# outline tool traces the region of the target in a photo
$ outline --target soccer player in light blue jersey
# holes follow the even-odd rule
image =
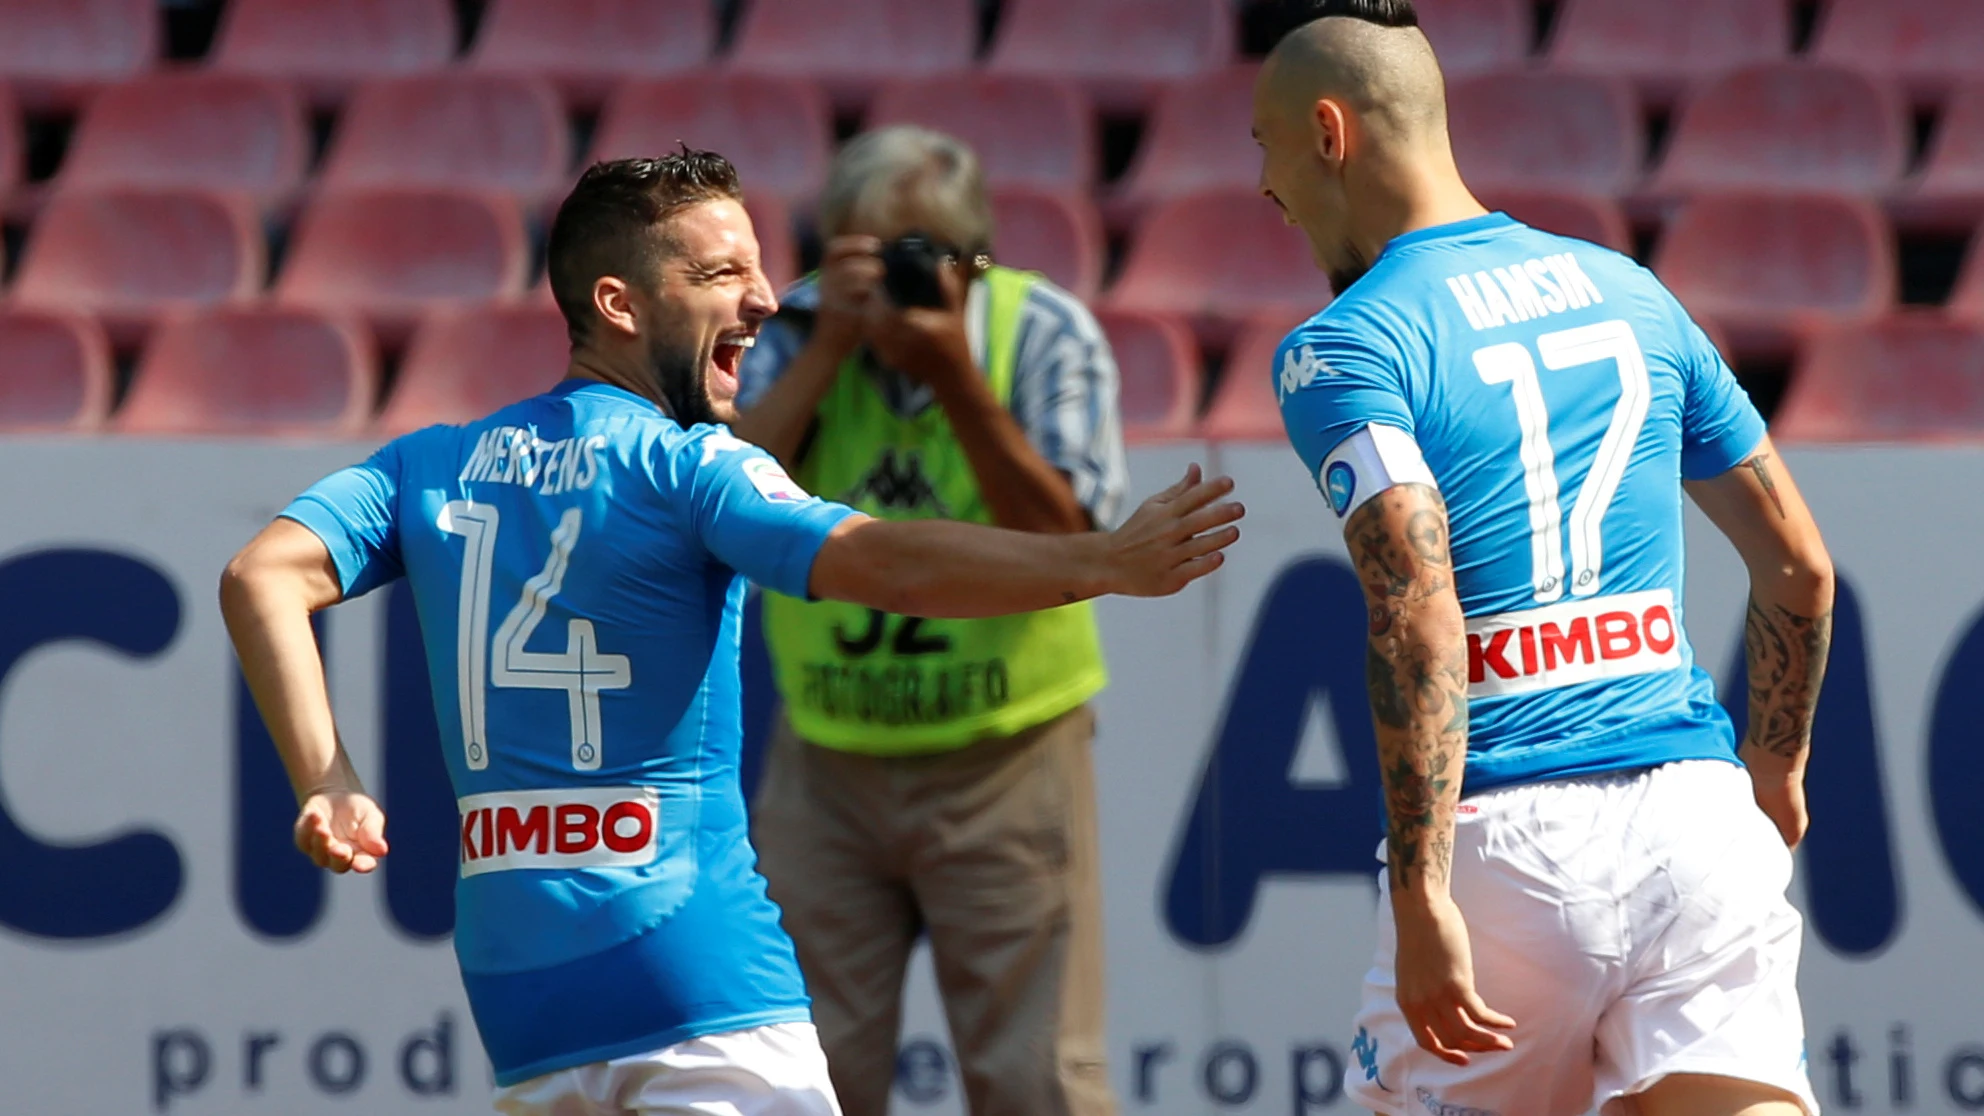
[[[235,558],[222,580],[222,613],[301,804],[294,837],[318,865],[367,872],[386,854],[385,821],[339,745],[309,614],[405,576],[417,601],[443,749],[462,818],[455,946],[477,1027],[496,1074],[499,1110],[517,1116],[727,1113],[737,1116],[827,1116],[839,1113],[792,948],[754,864],[739,781],[739,626],[745,577],[790,596],[842,599],[909,616],[968,617],[1029,611],[1108,593],[1166,595],[1216,568],[1237,534],[1230,482],[1188,475],[1109,534],[1035,535],[946,521],[880,522],[802,492],[770,456],[727,432],[741,356],[776,305],[732,168],[719,155],[687,152],[593,166],[560,208],[549,242],[550,283],[573,337],[568,379],[547,393],[463,426],[436,426],[401,438],[307,490]]]
[[[1369,604],[1369,686],[1388,811],[1378,953],[1367,980],[1347,1085],[1374,1112],[1419,1116],[1778,1115],[1818,1111],[1806,1073],[1795,977],[1802,921],[1784,896],[1806,819],[1801,778],[1830,632],[1831,568],[1817,529],[1745,393],[1696,325],[1654,277],[1624,256],[1486,212],[1462,183],[1449,146],[1442,76],[1408,0],[1308,0],[1257,82],[1253,129],[1264,151],[1262,189],[1305,234],[1339,296],[1282,343],[1272,373],[1289,437],[1341,525]],[[1683,487],[1746,559],[1753,583],[1748,617],[1749,727],[1740,747],[1681,626]]]

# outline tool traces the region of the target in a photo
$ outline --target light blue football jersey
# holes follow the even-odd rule
[[[578,379],[474,423],[413,432],[311,488],[282,513],[314,531],[330,549],[348,600],[405,575],[416,599],[443,750],[462,818],[455,946],[480,1034],[503,1086],[569,1066],[639,1053],[704,1034],[810,1018],[803,980],[750,848],[740,780],[739,624],[746,577],[783,593],[805,597],[813,560],[829,531],[852,511],[797,490],[770,456],[714,425],[683,429],[648,401],[609,385]]]
[[[1415,439],[1448,506],[1456,587],[1468,623],[1470,721],[1465,791],[1694,758],[1734,759],[1733,732],[1707,674],[1697,667],[1682,625],[1682,480],[1713,477],[1738,465],[1761,442],[1765,424],[1715,349],[1667,290],[1633,260],[1589,243],[1543,233],[1498,213],[1409,233],[1391,241],[1364,277],[1283,340],[1273,372],[1289,439],[1340,519],[1369,480],[1331,452],[1367,423],[1394,426]]]

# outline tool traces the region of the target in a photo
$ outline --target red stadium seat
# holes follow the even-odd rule
[[[1225,190],[1191,195],[1157,206],[1137,231],[1120,277],[1105,299],[1111,307],[1183,315],[1191,320],[1203,345],[1222,349],[1242,320],[1269,309],[1301,310],[1312,314],[1330,301],[1329,282],[1314,265],[1308,243],[1300,230],[1286,226],[1277,207],[1252,190]]]
[[[1281,341],[1310,315],[1296,310],[1266,313],[1247,322],[1233,346],[1202,427],[1203,436],[1213,440],[1282,441],[1286,436],[1274,387],[1276,375],[1274,356]]]
[[[737,166],[747,195],[771,194],[795,206],[809,205],[824,181],[834,141],[830,107],[818,88],[798,79],[718,73],[694,77],[628,82],[611,97],[603,113],[589,161],[661,155],[680,143],[720,151]]]
[[[239,196],[203,191],[147,191],[124,189],[57,194],[32,229],[12,294],[17,303],[48,309],[94,313],[100,316],[115,343],[135,343],[154,316],[171,309],[249,300],[260,291],[266,269],[266,249],[259,218],[252,203]]]
[[[1739,354],[1784,354],[1798,330],[1829,320],[1864,321],[1890,310],[1897,298],[1896,249],[1893,235],[1877,207],[1868,201],[1837,196],[1740,194],[1703,197],[1682,210],[1664,234],[1653,263],[1656,273],[1691,310],[1717,320]]]
[[[1948,313],[1953,317],[1984,324],[1984,233],[1973,233],[1968,251],[1947,304]]]
[[[1235,59],[1235,16],[1228,0],[1018,0],[1007,0],[987,65],[994,72],[1064,77],[1083,83],[1105,113],[1118,114],[1143,112],[1166,84],[1226,65]]]
[[[1918,313],[1890,316],[1875,322],[1818,331],[1806,342],[1793,380],[1770,426],[1779,441],[1862,442],[1984,441],[1984,325],[1946,320],[1939,315]]]
[[[322,184],[329,190],[392,187],[461,187],[505,192],[531,208],[556,201],[569,183],[571,135],[564,111],[552,86],[542,78],[466,72],[374,80],[361,85],[351,97],[326,158]]]
[[[420,313],[450,303],[506,298],[522,293],[531,256],[519,212],[513,200],[498,194],[429,188],[326,194],[304,211],[293,236],[289,257],[274,291],[281,304],[370,316],[382,342],[390,346],[402,341]]]
[[[18,308],[0,308],[0,431],[15,433],[35,431],[85,431],[99,428],[108,416],[115,394],[115,375],[109,341],[97,321],[83,316]]]
[[[1169,316],[1104,308],[1095,314],[1107,338],[1119,372],[1119,398],[1125,438],[1135,442],[1188,438],[1194,434],[1203,378],[1200,353],[1186,324]]]
[[[354,437],[364,432],[378,387],[377,357],[363,328],[350,320],[300,309],[259,306],[223,309],[175,316],[162,323],[150,342],[114,422],[119,431],[136,434],[251,434]]]
[[[869,128],[906,123],[923,125],[959,139],[975,150],[991,185],[1019,184],[1052,189],[1087,190],[1094,186],[1098,145],[1092,108],[1077,86],[1052,78],[1018,77],[973,72],[892,82],[877,92],[866,120]]]
[[[1922,169],[1908,179],[1890,199],[1890,210],[1904,227],[1966,232],[1984,218],[1984,77],[1960,83],[1949,99],[1931,141]]]
[[[455,54],[458,33],[451,0],[232,0],[225,9],[211,57],[215,69],[294,79],[317,108],[333,107],[359,80],[432,71],[444,67]]]
[[[1015,186],[992,190],[994,257],[1004,265],[1038,271],[1085,302],[1093,299],[1100,285],[1105,261],[1104,243],[1100,220],[1086,195]]]
[[[1644,145],[1638,107],[1630,85],[1620,79],[1552,72],[1516,72],[1481,76],[1455,83],[1450,90],[1450,120],[1456,161],[1470,185],[1480,188],[1514,188],[1567,190],[1609,196],[1621,193],[1636,183],[1642,172]]]
[[[155,0],[0,0],[0,81],[12,86],[21,103],[30,111],[73,111],[98,90],[151,70],[159,58],[161,21]]]
[[[547,390],[566,376],[570,349],[566,326],[557,309],[540,305],[495,305],[463,307],[438,311],[423,318],[409,346],[395,388],[377,424],[378,432],[389,437],[436,423],[463,423]]]
[[[469,65],[485,72],[540,75],[552,81],[567,100],[584,109],[597,109],[614,84],[622,80],[665,76],[702,67],[714,52],[716,37],[715,8],[706,0],[494,0],[485,12]]]
[[[1791,49],[1792,33],[1789,0],[1671,0],[1655,5],[1639,0],[1569,0],[1558,14],[1546,57],[1551,67],[1624,78],[1636,84],[1647,101],[1660,105],[1671,103],[1687,86],[1741,66],[1786,59]]]
[[[1251,138],[1253,87],[1259,71],[1259,63],[1239,63],[1180,80],[1167,87],[1158,99],[1141,144],[1123,180],[1105,203],[1104,215],[1113,227],[1127,228],[1156,203],[1207,189],[1253,187],[1259,180],[1261,153]]]
[[[92,101],[82,117],[54,186],[62,190],[127,186],[151,188],[201,188],[242,193],[265,205],[281,205],[299,189],[307,173],[312,144],[302,103],[293,90],[281,83],[257,77],[179,70],[151,75],[105,90]]]
[[[20,184],[24,173],[25,147],[20,110],[11,94],[4,85],[0,85],[0,205],[4,203]]]
[[[1477,196],[1490,210],[1499,210],[1524,223],[1544,231],[1585,240],[1622,253],[1632,254],[1632,242],[1629,224],[1619,205],[1608,198],[1563,192],[1492,189],[1477,191]]]
[[[1910,144],[1906,106],[1897,90],[1878,79],[1838,67],[1789,62],[1751,66],[1712,81],[1686,100],[1666,157],[1648,188],[1652,196],[1669,197],[1707,190],[1775,190],[1876,193],[1892,188],[1904,171]]]
[[[746,7],[729,60],[732,69],[766,76],[810,78],[821,83],[842,110],[857,110],[884,81],[965,70],[971,66],[977,35],[977,12],[973,0],[838,0],[830,5],[813,0],[755,0]]]
[[[1534,35],[1534,16],[1530,0],[1417,0],[1420,27],[1431,43],[1448,80],[1520,66],[1529,54]]]
[[[1825,7],[1810,50],[1819,59],[1888,75],[1900,81],[1917,104],[1926,106],[1940,99],[1959,80],[1977,75],[1984,52],[1984,7],[1973,0],[1831,0]]]

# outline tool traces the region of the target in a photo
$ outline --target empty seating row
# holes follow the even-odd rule
[[[434,422],[462,422],[551,386],[565,374],[569,342],[557,311],[534,305],[482,305],[439,310],[423,317],[384,408],[374,416],[380,390],[379,360],[371,335],[355,318],[285,307],[224,308],[173,315],[147,345],[121,407],[112,416],[113,375],[108,342],[95,320],[63,312],[0,308],[0,432],[84,432],[107,428],[130,434],[355,437],[396,435]],[[1817,328],[1804,338],[1795,377],[1772,426],[1779,441],[1984,440],[1984,323],[1915,312]],[[1202,388],[1200,353],[1184,325],[1163,315],[1104,309],[1099,315],[1119,365],[1126,436],[1133,441],[1185,438],[1279,441],[1283,433],[1272,385],[1272,360],[1278,341],[1302,319],[1298,312],[1271,311],[1243,327],[1205,418],[1195,415]]]
[[[1472,185],[1489,192],[1564,192],[1627,198],[1631,215],[1650,220],[1695,192],[1736,189],[1830,191],[1880,196],[1896,219],[1911,228],[1966,229],[1984,216],[1984,76],[1965,81],[1952,95],[1919,172],[1906,173],[1912,125],[1900,89],[1853,70],[1802,63],[1768,63],[1735,70],[1698,88],[1686,102],[1661,165],[1648,177],[1639,103],[1623,78],[1553,72],[1500,72],[1455,83],[1451,108],[1456,156]],[[361,85],[343,116],[317,179],[307,180],[310,125],[294,87],[271,79],[191,71],[150,76],[108,89],[85,112],[64,165],[43,192],[114,186],[192,186],[244,193],[278,211],[311,187],[464,186],[510,194],[532,214],[545,214],[574,179],[571,135],[557,93],[544,78],[461,73],[378,80]],[[666,151],[680,141],[722,150],[737,163],[749,191],[806,210],[832,158],[833,124],[828,100],[817,86],[799,79],[720,73],[624,83],[608,101],[584,161]],[[919,122],[955,134],[978,150],[993,184],[1082,193],[1096,189],[1098,145],[1092,105],[1076,85],[1060,79],[963,74],[889,82],[873,102],[869,123]],[[1211,188],[1253,186],[1260,158],[1248,135],[1255,66],[1233,65],[1176,83],[1161,96],[1127,175],[1101,195],[1111,229],[1125,230],[1155,203]],[[19,184],[21,141],[18,118],[0,92],[0,197]]]

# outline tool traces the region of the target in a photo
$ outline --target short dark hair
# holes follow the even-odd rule
[[[1270,25],[1269,43],[1276,44],[1289,33],[1318,19],[1329,17],[1347,17],[1389,28],[1418,27],[1419,18],[1412,0],[1277,0],[1269,17]]]
[[[653,227],[686,207],[709,200],[743,200],[736,169],[723,155],[684,147],[659,158],[631,158],[596,163],[589,167],[560,206],[550,230],[547,254],[550,287],[575,344],[589,336],[593,315],[592,290],[599,277],[613,276],[631,281],[645,281],[656,272],[665,246]]]

